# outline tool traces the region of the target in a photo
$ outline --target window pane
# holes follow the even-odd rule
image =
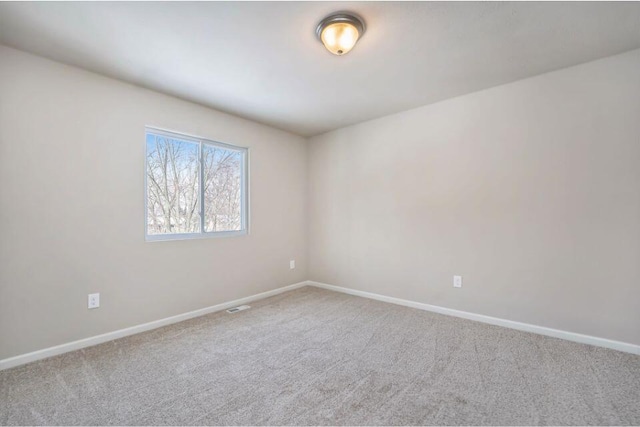
[[[206,232],[227,231],[233,231],[242,230],[242,205],[241,201],[243,153],[239,151],[203,144],[202,149],[204,172],[204,209],[205,217],[204,226]]]
[[[147,133],[146,139],[147,155],[147,234],[151,235],[155,234],[200,233],[199,183],[199,144],[152,133]]]

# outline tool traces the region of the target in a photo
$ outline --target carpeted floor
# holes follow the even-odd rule
[[[505,425],[566,424],[640,424],[640,356],[574,343],[313,288],[307,287],[251,304],[253,309],[235,314],[218,313],[0,372],[0,424],[57,424],[288,425],[360,425],[475,424]]]

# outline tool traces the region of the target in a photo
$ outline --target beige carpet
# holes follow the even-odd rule
[[[5,371],[0,373],[0,422],[4,424],[157,424],[328,425],[486,424],[497,425],[534,424],[640,424],[640,357],[622,353],[307,287],[252,304],[253,309],[235,314],[218,313]]]

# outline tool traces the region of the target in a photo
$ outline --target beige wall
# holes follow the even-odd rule
[[[632,343],[640,345],[640,50],[566,69],[342,129],[309,140],[310,171],[310,279],[336,285],[523,322]],[[452,288],[452,275],[463,275],[463,289]]]
[[[0,46],[0,359],[158,319],[284,286],[306,279],[306,141],[300,137],[166,96]],[[251,234],[242,237],[144,243],[144,187],[145,125],[153,125],[251,148]],[[101,292],[101,308],[87,311],[87,293]],[[296,259],[297,270],[289,271],[289,259]]]

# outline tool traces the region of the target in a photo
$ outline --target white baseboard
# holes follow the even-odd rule
[[[245,304],[272,296],[308,285],[308,281],[303,281],[298,283],[239,299],[223,303],[197,310],[138,325],[99,335],[63,344],[0,360],[0,371],[6,369],[76,350],[92,346],[120,338],[132,335],[175,323]]]
[[[432,305],[382,295],[318,282],[308,281],[308,285],[352,295],[414,308],[462,318],[480,322],[538,334],[567,340],[575,342],[608,348],[624,352],[640,355],[640,345],[633,344],[565,331],[524,323],[478,314]]]
[[[0,371],[6,369],[91,346],[154,329],[171,324],[245,304],[299,288],[307,285],[352,295],[443,314],[533,333],[564,339],[571,341],[603,347],[634,354],[640,355],[640,345],[617,341],[529,324],[478,314],[422,303],[377,294],[313,281],[305,281],[239,299],[170,317],[99,335],[0,360]]]

